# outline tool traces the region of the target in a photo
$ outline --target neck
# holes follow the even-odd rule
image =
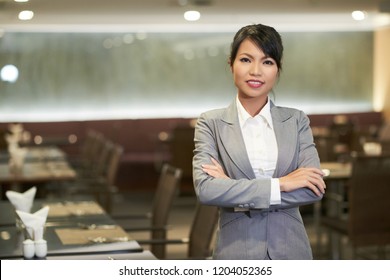
[[[242,97],[240,96],[238,97],[242,105],[249,114],[253,117],[257,115],[263,108],[266,104],[268,100],[268,96],[266,95],[258,97],[252,98],[254,97]]]

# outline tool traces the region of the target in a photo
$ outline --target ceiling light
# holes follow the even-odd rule
[[[21,20],[30,20],[32,19],[34,15],[33,11],[25,10],[26,11],[21,11],[19,14],[18,18]]]
[[[28,2],[30,0],[13,0],[16,2]]]
[[[366,15],[367,14],[363,11],[355,10],[357,11],[353,11],[352,14],[352,18],[357,21],[361,21],[365,19]]]
[[[185,20],[190,21],[195,21],[199,20],[201,15],[200,14],[198,11],[186,11],[184,14],[184,16]]]
[[[8,65],[6,65],[1,69],[0,74],[1,80],[13,83],[18,79],[19,72],[17,68],[14,65],[10,64]]]

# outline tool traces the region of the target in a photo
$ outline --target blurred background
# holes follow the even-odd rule
[[[128,174],[124,165],[136,165],[131,170],[152,168],[173,157],[169,149],[174,129],[187,126],[203,111],[228,105],[236,94],[227,62],[232,37],[239,28],[247,24],[260,23],[274,26],[282,35],[285,47],[284,69],[272,96],[277,105],[297,107],[310,115],[315,134],[321,137],[329,134],[327,130],[333,123],[333,116],[350,114],[341,121],[351,123],[365,135],[376,137],[382,127],[390,117],[389,68],[390,1],[376,0],[371,1],[357,0],[298,0],[262,1],[196,0],[112,1],[0,0],[0,126],[4,131],[9,123],[23,123],[36,141],[60,140],[73,147],[65,147],[69,152],[76,151],[85,137],[87,128],[96,129],[125,147],[120,172]],[[187,11],[199,12],[195,18],[184,18]],[[342,140],[353,142],[365,141],[360,137]],[[73,135],[71,143],[67,139]],[[123,179],[125,186],[128,179]]]
[[[271,97],[277,105],[293,107],[303,110],[309,115],[316,143],[322,162],[349,162],[352,152],[362,152],[366,143],[380,143],[383,153],[389,147],[390,135],[390,5],[389,0],[180,0],[105,1],[101,0],[0,0],[0,133],[4,136],[10,133],[13,124],[21,124],[23,132],[19,141],[24,146],[57,146],[71,158],[79,156],[96,133],[121,147],[122,151],[115,174],[115,187],[122,193],[147,193],[153,196],[163,163],[169,163],[184,171],[178,195],[193,198],[191,167],[194,123],[201,112],[211,109],[228,106],[236,94],[227,62],[231,42],[236,31],[244,25],[259,23],[273,26],[281,33],[285,47],[283,71]],[[0,148],[7,152],[7,141],[1,137]],[[3,183],[3,191],[10,187]]]

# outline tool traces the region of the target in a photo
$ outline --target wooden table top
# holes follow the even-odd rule
[[[49,211],[45,226],[44,239],[47,240],[48,248],[48,258],[56,256],[67,256],[71,260],[73,255],[77,259],[82,259],[81,255],[106,254],[110,254],[114,257],[116,253],[121,254],[142,253],[143,249],[136,240],[132,239],[95,201],[60,201],[34,200],[33,212],[38,209],[44,206],[48,206],[54,210],[53,212]],[[18,259],[23,258],[22,243],[26,237],[23,231],[15,226],[15,211],[12,205],[7,200],[0,203],[1,214],[0,212],[0,259]],[[9,220],[12,215],[12,224],[4,220]],[[86,225],[94,225],[94,227],[86,227]]]
[[[352,165],[351,163],[331,162],[322,162],[321,164],[321,168],[326,174],[327,175],[323,178],[330,180],[335,179],[346,179],[350,178],[352,170]]]
[[[9,164],[6,154],[3,154],[0,163],[0,184],[28,183],[32,183],[53,181],[70,180],[75,179],[76,175],[76,172],[68,162],[65,153],[56,147],[28,147],[24,163],[21,168],[17,168]]]

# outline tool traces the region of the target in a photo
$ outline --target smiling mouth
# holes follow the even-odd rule
[[[257,80],[248,80],[247,82],[249,86],[254,87],[259,87],[263,85],[265,83]]]

